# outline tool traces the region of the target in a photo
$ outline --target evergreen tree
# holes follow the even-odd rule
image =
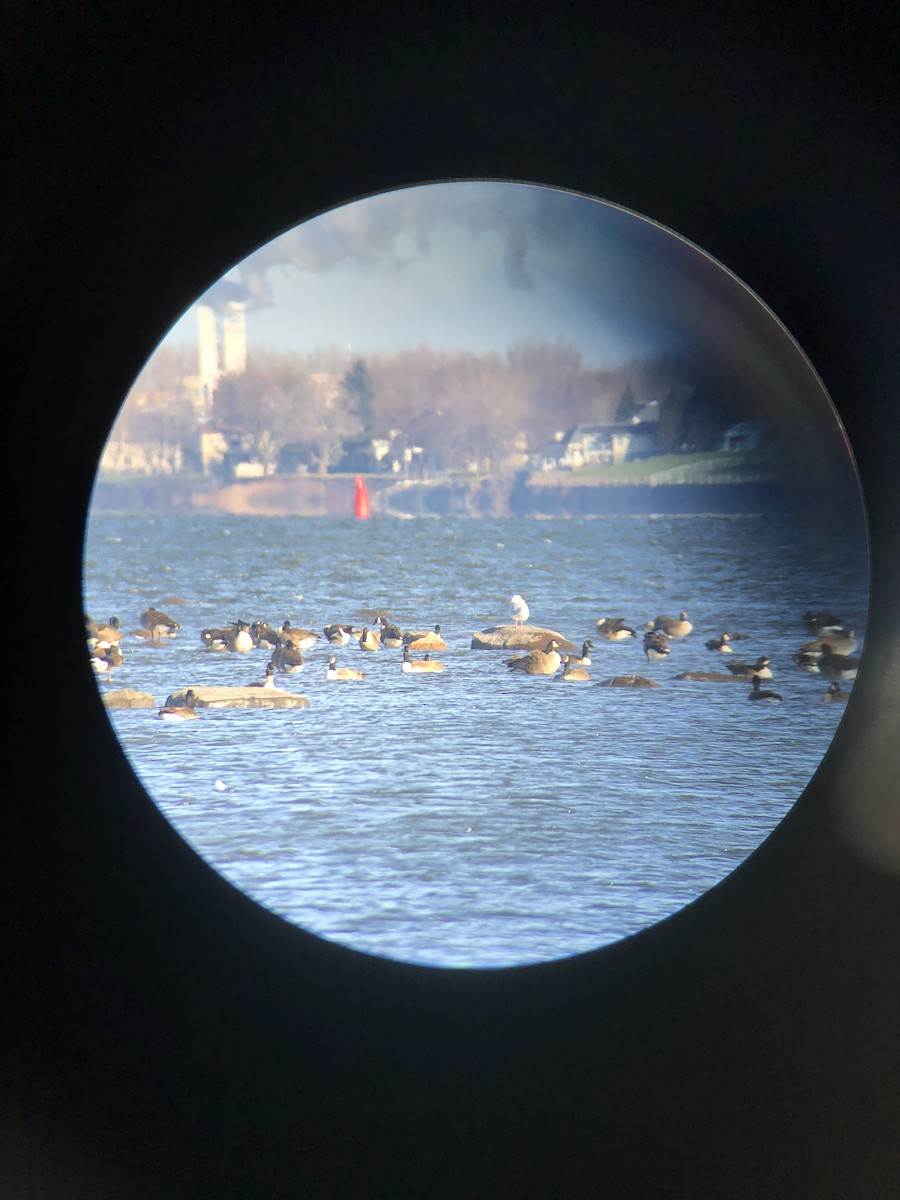
[[[356,358],[343,380],[341,386],[347,400],[348,411],[358,419],[366,436],[371,436],[374,430],[375,415],[374,410],[374,386],[369,369],[364,360]]]

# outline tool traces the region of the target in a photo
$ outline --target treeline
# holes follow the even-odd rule
[[[657,438],[662,451],[711,446],[735,417],[728,392],[684,357],[659,356],[607,368],[588,367],[575,347],[528,340],[517,343],[501,354],[419,348],[353,358],[335,347],[304,354],[258,348],[249,355],[246,371],[221,377],[213,395],[212,423],[240,436],[248,453],[268,469],[301,463],[321,473],[338,464],[348,444],[400,435],[407,446],[424,448],[430,468],[444,470],[511,468],[546,452],[559,433],[579,423],[599,424],[631,419],[655,401],[658,408]],[[168,347],[166,357],[161,350],[138,381],[118,423],[119,436],[139,439],[140,432],[166,421],[170,430],[191,420],[182,385],[184,354]],[[169,387],[160,386],[168,370]]]

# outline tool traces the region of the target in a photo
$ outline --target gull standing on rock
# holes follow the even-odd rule
[[[515,594],[510,597],[509,602],[512,608],[512,613],[515,625],[522,625],[528,621],[530,613],[528,606],[522,596],[518,594]]]

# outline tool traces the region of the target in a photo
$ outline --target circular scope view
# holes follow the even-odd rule
[[[767,837],[800,796],[831,742],[852,689],[865,636],[869,558],[860,488],[838,418],[814,370],[772,313],[719,263],[669,230],[607,203],[548,187],[495,182],[448,182],[377,194],[315,217],[266,244],[227,273],[176,322],[127,395],[100,461],[85,542],[84,593],[88,654],[113,727],[139,779],[167,819],[210,866],[265,908],[315,935],[371,955],[431,966],[482,968],[537,963],[597,949],[667,917],[723,879]]]

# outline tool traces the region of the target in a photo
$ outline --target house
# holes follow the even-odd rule
[[[574,469],[589,465],[618,463],[659,453],[655,421],[630,420],[626,422],[605,424],[579,424],[566,431],[559,440],[556,447],[556,460],[559,467]]]

